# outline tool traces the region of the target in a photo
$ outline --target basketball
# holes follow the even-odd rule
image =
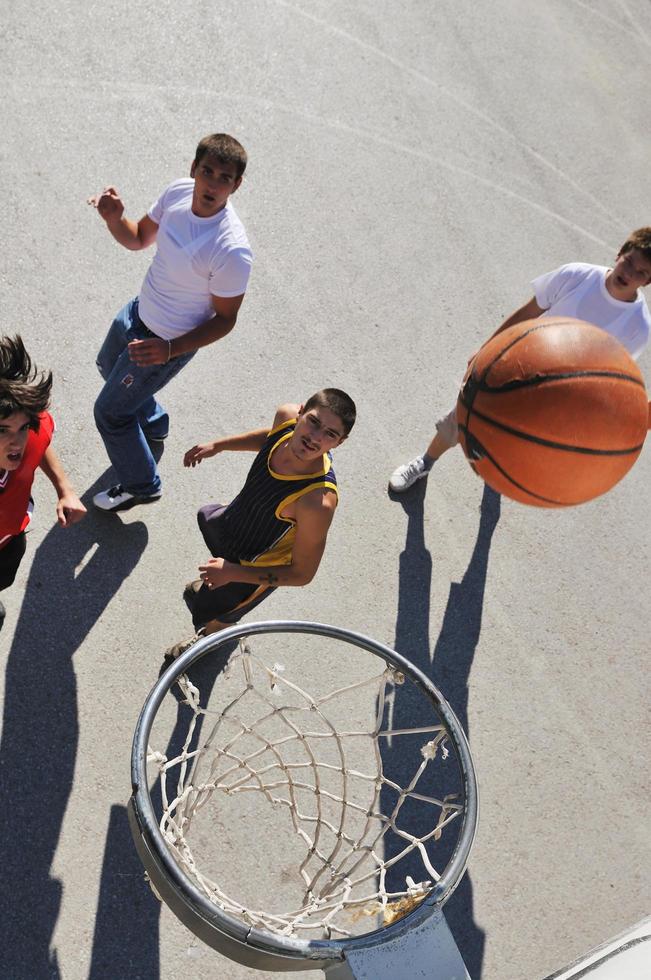
[[[460,443],[473,469],[493,489],[517,501],[539,507],[563,507],[583,503],[608,491],[630,470],[642,449],[648,426],[648,401],[642,374],[625,348],[610,334],[584,321],[563,317],[544,317],[520,323],[503,331],[482,347],[468,368],[457,404]]]

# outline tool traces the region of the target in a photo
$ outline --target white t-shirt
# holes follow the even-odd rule
[[[617,300],[610,295],[605,285],[608,268],[582,263],[570,263],[532,280],[536,302],[545,312],[542,316],[566,316],[580,319],[604,329],[622,343],[632,356],[637,359],[648,343],[651,329],[651,316],[644,297],[640,290],[634,303]]]
[[[157,251],[145,277],[139,296],[139,314],[145,324],[157,335],[167,340],[184,334],[214,315],[211,296],[232,297],[245,294],[252,263],[252,254],[245,230],[230,201],[215,216],[206,218],[193,215],[191,208],[194,180],[189,178],[176,181],[169,185],[148,212],[148,216],[159,226],[156,239]]]

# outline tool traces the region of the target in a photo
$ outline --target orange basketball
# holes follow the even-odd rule
[[[460,442],[473,469],[495,490],[515,500],[541,507],[572,506],[592,499],[612,488],[632,467],[642,448],[648,426],[648,401],[643,378],[637,366],[624,347],[608,333],[583,321],[562,317],[545,317],[520,323],[501,332],[482,347],[468,369],[457,405]]]

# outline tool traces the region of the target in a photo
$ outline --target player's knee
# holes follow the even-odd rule
[[[104,427],[110,426],[111,419],[106,406],[105,401],[100,393],[94,404],[94,417],[96,425],[100,430]]]
[[[119,412],[112,406],[110,398],[107,398],[103,391],[98,397],[94,405],[94,416],[96,425],[99,431],[113,431],[127,428],[134,423],[135,417],[134,413]]]
[[[445,416],[437,421],[436,426],[436,432],[440,439],[448,449],[458,445],[459,441],[459,433],[456,415],[456,405],[455,408]]]
[[[96,366],[99,373],[101,377],[106,381],[110,373],[111,369],[107,363],[105,362],[98,356],[96,360]]]

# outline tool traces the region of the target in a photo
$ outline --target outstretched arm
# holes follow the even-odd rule
[[[212,457],[223,451],[249,451],[258,452],[262,447],[269,433],[270,429],[259,429],[244,433],[226,437],[202,444],[196,444],[185,453],[183,462],[185,467],[193,467],[198,464],[204,459]]]
[[[315,490],[296,501],[296,536],[290,565],[274,566],[242,566],[228,562],[222,558],[214,558],[199,567],[201,578],[212,589],[234,581],[274,587],[285,586],[303,586],[312,581],[319,567],[325,547],[328,532],[337,504],[336,496],[333,491]]]
[[[537,318],[545,312],[538,304],[534,296],[529,301],[512,313],[497,329],[488,339],[485,343],[492,339],[500,333],[509,327],[529,319]],[[470,365],[477,355],[478,351],[474,351],[467,363]]]
[[[237,435],[229,436],[202,444],[197,444],[186,452],[183,461],[186,467],[194,466],[198,464],[204,459],[212,457],[223,451],[249,451],[258,452],[262,447],[271,430],[292,418],[296,418],[302,406],[294,404],[284,404],[277,409],[271,428],[260,429]]]
[[[542,315],[546,311],[539,306],[535,297],[532,297],[529,301],[509,316],[498,328],[491,337],[492,338],[509,327],[525,321],[529,319],[533,319]]]
[[[92,196],[88,199],[87,203],[95,208],[104,220],[108,229],[117,242],[127,249],[137,251],[148,247],[154,242],[159,227],[147,214],[137,222],[124,217],[124,205],[115,187],[109,186],[100,193]]]
[[[63,527],[69,526],[81,520],[86,513],[86,508],[76,494],[66,475],[62,465],[53,449],[50,445],[41,460],[40,467],[48,478],[54,487],[58,498],[56,510],[58,522]]]

